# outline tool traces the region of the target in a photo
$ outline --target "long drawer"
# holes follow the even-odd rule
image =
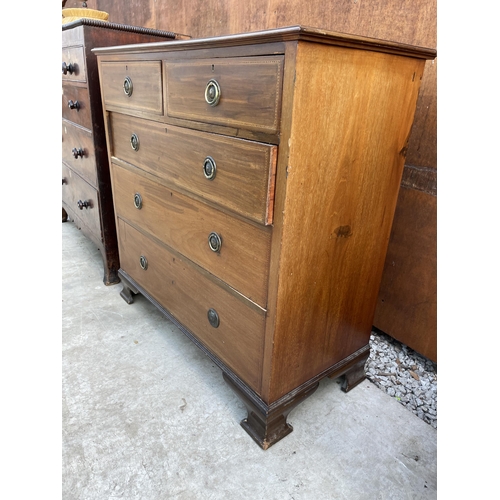
[[[62,165],[62,200],[68,209],[72,211],[73,215],[82,221],[85,226],[94,234],[97,239],[101,239],[101,234],[99,202],[98,194],[95,188],[90,185],[64,163]]]
[[[62,85],[62,117],[76,124],[88,129],[92,128],[90,109],[90,102],[88,90],[86,87],[80,87],[72,85]]]
[[[262,224],[271,224],[273,216],[274,186],[277,150],[275,146],[172,126],[168,126],[138,118],[116,113],[110,113],[110,130],[112,155],[137,166],[166,180],[170,184],[191,192],[202,198],[216,203]],[[130,147],[135,135],[136,148]]]
[[[112,164],[111,171],[116,214],[151,234],[210,272],[262,307],[266,307],[267,299],[267,283],[270,253],[271,231],[266,228],[247,223],[165,187],[134,171]]]
[[[166,86],[166,114],[170,117],[252,130],[269,133],[277,133],[279,127],[282,89],[283,55],[270,56],[217,58],[197,60],[165,62]]]
[[[254,390],[259,391],[261,379],[261,364],[265,323],[264,314],[245,304],[244,300],[235,297],[196,270],[193,266],[118,218],[118,239],[121,267],[127,273],[208,348],[239,376],[243,378]]]
[[[65,120],[62,120],[62,160],[70,166],[74,170],[78,172],[84,179],[97,188],[97,175],[95,163],[95,153],[92,132],[88,130],[75,125]]]

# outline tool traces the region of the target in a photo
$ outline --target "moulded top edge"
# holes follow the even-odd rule
[[[312,42],[341,46],[374,51],[385,52],[411,57],[425,59],[434,59],[437,54],[435,49],[421,47],[379,39],[360,36],[297,25],[289,27],[244,33],[205,38],[194,38],[187,40],[177,40],[98,48],[91,49],[98,55],[105,54],[172,51],[191,49],[202,49],[277,42],[304,40]]]

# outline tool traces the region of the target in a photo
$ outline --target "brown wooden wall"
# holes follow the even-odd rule
[[[237,33],[299,24],[320,28],[435,48],[437,43],[436,12],[436,0],[227,0],[88,0],[87,7],[107,11],[112,22],[155,28],[189,35],[195,38]],[[436,158],[437,84],[437,60],[427,62],[408,150],[403,178],[374,323],[376,327],[436,362],[437,360],[436,310]],[[81,1],[67,0],[66,7],[81,6]]]

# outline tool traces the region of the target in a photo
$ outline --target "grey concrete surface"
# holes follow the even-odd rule
[[[260,500],[342,500],[437,499],[437,432],[367,380],[346,395],[341,391],[338,381],[325,379],[314,394],[290,413],[289,420],[295,431],[266,451],[261,450],[238,424],[245,416],[244,406],[223,380],[219,369],[150,303],[139,295],[130,306],[119,295],[121,285],[106,287],[102,281],[102,262],[99,251],[72,223],[62,223],[62,375],[62,499],[70,500],[144,499],[223,500],[255,499]]]

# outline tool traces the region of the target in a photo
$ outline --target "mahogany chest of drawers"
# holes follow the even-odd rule
[[[118,282],[119,259],[105,135],[96,57],[91,51],[94,47],[169,40],[177,36],[172,33],[83,18],[62,26],[62,197],[63,221],[70,217],[75,223],[100,249],[104,267],[104,284],[110,285]]]
[[[96,49],[106,126],[120,259],[121,296],[130,304],[138,292],[148,298],[221,368],[225,379],[249,409],[241,425],[264,450],[292,431],[285,419],[292,408],[315,391],[322,377],[343,377],[343,389],[347,391],[363,380],[376,301],[425,59],[436,56],[433,50],[298,27],[196,40]]]

